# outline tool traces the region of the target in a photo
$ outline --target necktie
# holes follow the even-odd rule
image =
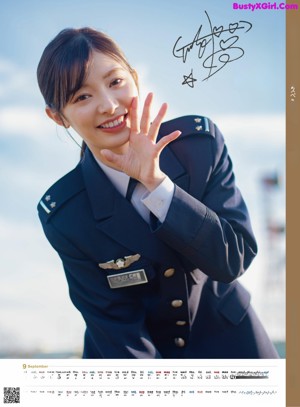
[[[128,185],[127,191],[126,194],[126,199],[130,201],[131,201],[132,195],[135,188],[138,182],[136,179],[132,178],[130,178]]]

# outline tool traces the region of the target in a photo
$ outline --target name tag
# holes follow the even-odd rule
[[[141,270],[128,271],[128,272],[111,275],[107,276],[108,281],[110,288],[114,289],[142,284],[144,284],[148,282],[146,274],[144,269],[139,269]]]

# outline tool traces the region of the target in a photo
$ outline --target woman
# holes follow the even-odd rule
[[[86,323],[83,358],[276,358],[277,354],[250,304],[250,295],[237,281],[253,260],[257,249],[245,203],[235,184],[231,162],[221,133],[209,119],[201,116],[186,116],[162,123],[168,105],[163,104],[154,120],[150,123],[150,110],[153,97],[151,93],[146,98],[140,119],[138,111],[138,84],[137,75],[113,40],[104,34],[89,28],[63,30],[49,44],[44,51],[38,67],[38,82],[46,103],[46,114],[59,125],[72,128],[83,138],[82,157],[77,167],[52,186],[43,196],[38,206],[39,214],[46,236],[62,260],[69,286],[71,300],[81,313]]]

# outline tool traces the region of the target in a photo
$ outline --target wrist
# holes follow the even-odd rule
[[[161,173],[155,175],[155,176],[143,181],[141,179],[141,183],[146,187],[148,191],[152,192],[154,190],[165,180],[166,176],[166,174],[165,174],[161,172]]]

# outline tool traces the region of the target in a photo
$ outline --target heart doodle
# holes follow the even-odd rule
[[[238,38],[236,35],[235,37],[231,37],[224,41],[225,40],[221,40],[219,44],[221,49],[224,50],[226,50],[232,46],[238,39]]]
[[[236,31],[238,27],[238,23],[230,23],[229,26],[229,32],[232,34]]]
[[[224,27],[222,26],[218,27],[219,28],[215,27],[213,29],[213,34],[218,37],[220,36],[224,29]]]

